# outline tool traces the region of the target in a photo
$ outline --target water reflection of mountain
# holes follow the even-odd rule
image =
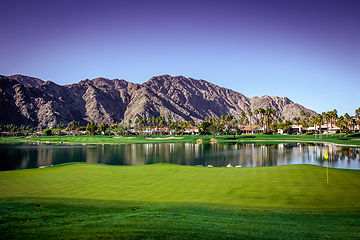
[[[183,165],[212,165],[218,167],[225,166],[230,163],[233,165],[240,165],[244,167],[253,167],[270,166],[292,164],[310,164],[326,166],[326,161],[323,156],[326,150],[329,156],[328,167],[360,169],[359,148],[339,147],[333,145],[317,144],[302,144],[298,143],[278,144],[230,143],[220,143],[216,144],[206,143],[199,144],[193,143],[155,143],[153,144],[136,144],[109,146],[110,145],[96,146],[83,146],[79,145],[75,146],[33,145],[0,145],[0,170],[35,168],[41,166],[47,166],[70,162],[84,162],[99,163],[115,165],[141,165],[159,163],[171,163]]]

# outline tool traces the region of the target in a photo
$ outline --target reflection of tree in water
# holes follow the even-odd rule
[[[92,153],[94,160],[100,158],[102,163],[115,164],[115,162],[128,165],[139,165],[157,163],[171,163],[183,165],[211,165],[219,167],[226,166],[229,162],[233,165],[240,165],[248,167],[257,166],[270,166],[286,164],[299,164],[304,163],[309,164],[316,164],[325,166],[326,162],[323,156],[326,150],[329,154],[329,166],[337,166],[337,162],[347,160],[359,159],[359,149],[335,147],[334,145],[294,143],[270,144],[238,143],[219,143],[215,144],[205,143],[201,144],[191,143],[179,143],[165,144],[159,143],[157,144],[137,144],[122,146],[116,146],[115,149],[106,147],[100,152]],[[122,163],[120,159],[124,159]]]
[[[321,165],[325,166],[326,160],[324,157],[325,151],[328,151],[328,157],[329,155],[328,162],[329,166],[335,167],[339,165],[339,164],[342,165],[341,162],[347,162],[348,164],[352,162],[353,161],[359,161],[359,153],[360,149],[358,148],[344,147],[340,147],[332,145],[328,145],[320,144],[315,146],[313,150],[313,155],[316,161],[317,161],[322,164]]]
[[[329,156],[328,162],[329,167],[360,168],[359,152],[360,148],[340,147],[334,145],[294,143],[269,144],[241,143],[236,143],[219,143],[215,144],[205,143],[201,144],[193,143],[163,143],[135,144],[111,146],[107,145],[101,146],[32,146],[26,145],[22,147],[15,146],[7,148],[0,148],[0,154],[8,163],[1,162],[1,170],[17,169],[38,167],[44,165],[48,166],[68,162],[85,162],[100,163],[116,165],[140,165],[158,163],[171,163],[183,165],[212,165],[218,167],[225,166],[229,163],[235,166],[240,165],[245,167],[282,165],[283,164],[314,164],[326,166],[326,161],[323,156],[326,150]]]

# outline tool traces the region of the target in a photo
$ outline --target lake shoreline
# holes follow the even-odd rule
[[[110,139],[115,139],[120,141],[104,142],[90,142],[85,140],[81,142],[67,141],[69,137],[72,138],[83,137],[81,136],[61,136],[56,138],[64,141],[53,141],[48,139],[51,137],[35,137],[23,139],[26,137],[0,137],[0,144],[5,143],[13,143],[20,142],[18,143],[49,144],[78,145],[111,145],[134,144],[146,144],[153,143],[151,144],[162,143],[196,143],[196,140],[192,139],[190,140],[186,140],[186,136],[176,137],[152,138],[138,139],[134,137],[107,137]],[[335,146],[348,147],[360,147],[360,139],[349,139],[345,141],[350,143],[338,143],[339,139],[314,139],[288,138],[287,137],[279,139],[263,139],[260,137],[256,137],[259,139],[249,138],[247,140],[245,136],[244,139],[238,138],[234,140],[217,138],[219,143],[224,142],[238,142],[245,143],[258,142],[270,143],[268,142],[285,143],[289,142],[294,143],[316,143],[331,144]],[[203,142],[212,142],[209,136],[198,136],[202,140],[199,144]],[[166,141],[170,139],[174,141]]]

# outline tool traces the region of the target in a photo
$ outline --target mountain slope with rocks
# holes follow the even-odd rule
[[[164,116],[170,115],[173,121],[193,121],[198,124],[207,117],[214,117],[218,118],[229,113],[239,120],[241,111],[246,113],[250,110],[269,107],[276,110],[276,116],[283,116],[287,119],[298,116],[301,110],[308,112],[313,116],[317,113],[294,102],[287,98],[266,96],[249,98],[238,92],[212,84],[204,80],[198,80],[181,76],[174,77],[167,75],[154,77],[142,84],[136,84],[117,79],[111,80],[104,78],[98,78],[91,80],[84,80],[74,84],[62,86],[52,82],[21,75],[15,75],[8,77],[0,76],[0,124],[9,124],[39,126],[49,127],[60,122],[66,124],[73,120],[79,121],[84,126],[92,119],[99,123],[103,122],[111,124],[141,117]]]

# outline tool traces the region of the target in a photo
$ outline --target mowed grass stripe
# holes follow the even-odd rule
[[[339,210],[343,209],[348,210],[360,209],[360,171],[337,169],[329,169],[329,184],[326,183],[326,168],[309,165],[294,165],[271,167],[249,168],[207,168],[166,164],[159,164],[140,166],[113,166],[97,164],[75,163],[41,169],[34,169],[0,172],[1,198],[18,197],[67,198],[154,202],[179,202],[236,205],[247,208],[274,208]]]

